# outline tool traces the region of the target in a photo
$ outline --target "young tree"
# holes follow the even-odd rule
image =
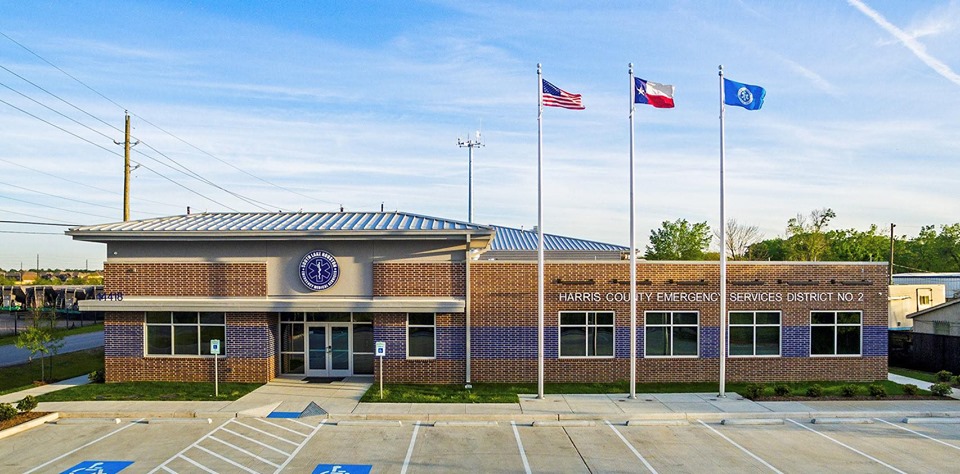
[[[788,220],[786,246],[788,260],[811,261],[820,261],[826,256],[829,249],[829,243],[824,231],[832,218],[837,216],[831,208],[823,208],[811,211],[809,218],[801,214]]]
[[[56,355],[63,346],[63,336],[54,331],[53,324],[54,317],[46,317],[42,308],[34,308],[32,311],[33,324],[28,328],[19,334],[15,343],[16,347],[20,348],[24,348],[30,351],[30,355],[27,360],[31,361],[39,354],[40,358],[41,374],[41,381],[46,381],[45,362],[45,356],[48,354]],[[51,360],[51,373],[52,371],[52,358]]]
[[[741,224],[735,219],[732,218],[727,220],[726,233],[727,250],[732,260],[742,260],[746,259],[751,250],[751,246],[761,241],[762,237],[758,227]],[[721,238],[720,233],[720,229],[714,229],[714,237],[719,242]]]
[[[686,219],[679,219],[673,222],[663,221],[661,229],[651,230],[650,243],[646,248],[645,258],[652,260],[702,260],[711,240],[709,227],[706,222],[690,224]]]

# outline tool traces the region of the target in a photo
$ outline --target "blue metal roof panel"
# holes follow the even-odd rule
[[[534,231],[497,226],[491,226],[497,231],[491,245],[491,250],[537,250],[538,244],[538,234]],[[594,251],[627,251],[628,247],[549,234],[544,234],[544,251],[569,251],[573,250]]]

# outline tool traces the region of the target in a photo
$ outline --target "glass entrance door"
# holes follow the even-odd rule
[[[306,375],[319,377],[342,376],[352,375],[351,362],[351,336],[350,325],[326,323],[328,324],[307,324],[307,346],[308,362]]]

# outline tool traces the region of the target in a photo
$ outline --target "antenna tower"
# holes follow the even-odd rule
[[[458,146],[462,148],[468,148],[468,222],[473,224],[473,194],[472,190],[473,186],[473,149],[484,146],[481,140],[481,133],[478,129],[476,133],[475,139],[471,140],[468,135],[467,139],[465,140],[458,138]]]

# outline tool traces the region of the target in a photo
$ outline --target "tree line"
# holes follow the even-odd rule
[[[803,214],[798,214],[787,221],[785,236],[765,239],[756,226],[745,225],[733,219],[727,221],[727,258],[732,260],[775,261],[889,261],[891,248],[890,228],[880,228],[874,224],[868,230],[846,229],[829,229],[829,223],[837,216],[831,208],[822,208]],[[894,272],[960,272],[960,223],[923,226],[917,236],[893,235],[893,254]],[[691,223],[684,219],[663,222],[660,228],[652,230],[644,257],[649,260],[719,260],[719,251],[710,251],[710,244],[720,239],[719,230],[712,231],[706,222]]]

